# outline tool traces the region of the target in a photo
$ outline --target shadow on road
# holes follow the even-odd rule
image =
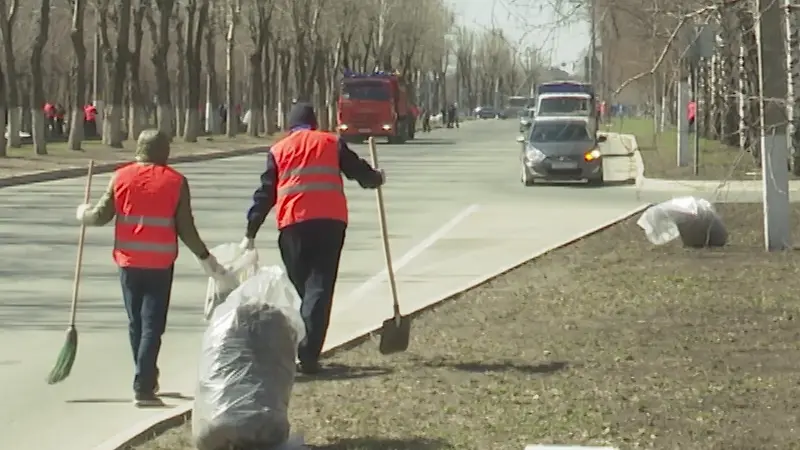
[[[444,361],[422,362],[424,366],[432,368],[451,368],[457,370],[474,373],[501,372],[515,371],[527,374],[551,374],[565,369],[569,367],[569,363],[562,361],[557,361],[535,364],[522,364],[511,361],[487,362],[463,362],[442,360]]]
[[[395,439],[371,437],[342,439],[333,444],[318,446],[307,446],[308,449],[321,450],[439,450],[454,449],[455,447],[446,441],[419,437],[404,439]]]
[[[392,370],[386,367],[368,366],[350,366],[339,364],[324,364],[325,370],[321,373],[316,375],[310,376],[298,373],[296,382],[303,382],[325,380],[329,381],[336,380],[350,380],[381,376],[391,374]]]

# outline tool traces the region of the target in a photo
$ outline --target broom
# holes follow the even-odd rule
[[[78,333],[76,327],[76,318],[77,304],[84,246],[86,226],[82,223],[80,227],[77,256],[75,268],[72,294],[69,327],[66,331],[66,340],[58,356],[56,364],[50,373],[47,379],[48,384],[55,384],[61,382],[69,376],[77,354],[78,338]],[[88,203],[90,199],[91,185],[94,163],[91,159],[89,163],[85,190],[84,203]]]

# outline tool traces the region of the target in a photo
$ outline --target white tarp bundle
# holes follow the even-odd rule
[[[288,408],[295,377],[297,345],[305,337],[305,328],[301,317],[299,297],[280,266],[263,267],[238,287],[215,310],[203,338],[192,420],[193,441],[199,450],[227,450],[231,448],[256,448],[260,450],[295,450],[302,447],[302,440],[290,439],[290,425],[288,419]]]
[[[647,209],[637,221],[637,225],[643,229],[648,240],[655,245],[662,245],[670,242],[679,237],[685,246],[694,248],[715,247],[721,247],[727,243],[728,233],[720,217],[711,203],[704,199],[693,197],[679,197],[654,205]]]

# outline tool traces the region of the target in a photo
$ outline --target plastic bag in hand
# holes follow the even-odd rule
[[[300,299],[281,267],[276,266],[262,268],[233,291],[215,311],[203,337],[192,421],[192,431],[195,444],[199,450],[226,450],[230,448],[272,448],[285,445],[290,436],[290,426],[288,420],[288,406],[294,382],[297,346],[305,336],[305,329],[300,313]]]
[[[208,281],[204,312],[206,320],[210,319],[214,309],[226,299],[230,293],[234,290],[245,280],[258,271],[258,254],[256,249],[248,250],[241,249],[237,243],[227,243],[213,248],[209,251],[217,260],[219,264],[228,269],[232,276],[221,279],[210,277]]]

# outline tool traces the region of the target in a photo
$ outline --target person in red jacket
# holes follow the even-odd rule
[[[54,105],[49,102],[45,104],[43,109],[46,126],[46,131],[48,134],[55,131],[55,117],[56,113]]]
[[[96,117],[98,112],[95,106],[91,103],[84,106],[84,136],[88,137],[97,135],[97,130]]]
[[[119,267],[124,302],[129,321],[128,331],[135,367],[133,385],[135,404],[143,407],[164,405],[157,395],[159,387],[157,362],[162,336],[165,330],[173,280],[174,263],[178,255],[178,238],[182,241],[199,260],[207,276],[222,277],[229,275],[210,253],[195,227],[191,206],[189,185],[185,177],[167,164],[170,150],[169,138],[157,130],[144,130],[138,139],[136,161],[122,166],[115,171],[105,193],[94,207],[88,204],[81,204],[76,211],[76,218],[85,225],[103,226],[115,218],[113,259]]]
[[[689,128],[691,130],[693,130],[695,125],[696,113],[696,105],[697,107],[695,100],[691,100],[688,105],[687,115]]]
[[[374,169],[356,154],[335,134],[317,130],[317,119],[311,104],[299,102],[292,107],[288,122],[290,129],[289,135],[272,146],[267,155],[266,170],[261,176],[261,185],[253,195],[253,205],[248,212],[246,233],[240,247],[247,249],[254,249],[254,240],[267,215],[274,206],[277,210],[278,246],[289,278],[302,300],[301,313],[308,334],[298,348],[299,372],[306,374],[318,374],[322,369],[319,361],[329,324],[335,284],[348,220],[348,210],[342,177],[357,181],[364,189],[376,189],[386,181],[383,171]]]

